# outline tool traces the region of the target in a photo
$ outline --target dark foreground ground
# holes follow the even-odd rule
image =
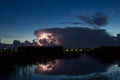
[[[55,47],[57,46],[52,46],[54,47],[21,47],[14,49],[0,49],[0,61],[4,60],[3,61],[5,60],[3,59],[7,59],[9,61],[26,61],[35,60],[39,58],[39,59],[44,58],[44,59],[51,58],[71,58],[78,57],[82,54],[86,54],[91,56],[94,57],[105,59],[119,59],[120,57],[120,47],[114,47],[110,46],[95,48],[86,48],[70,49],[64,49],[63,47],[59,46]]]

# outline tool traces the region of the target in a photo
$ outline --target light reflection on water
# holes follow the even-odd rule
[[[89,57],[90,56],[82,55],[80,58],[76,59],[68,59],[70,60],[66,59],[56,60],[52,62],[49,62],[45,64],[38,64],[35,69],[35,72],[38,74],[42,74],[57,75],[64,75],[62,74],[67,75],[77,75],[86,74],[94,72],[98,72],[105,71],[109,65],[110,64],[104,64]]]
[[[50,61],[45,64],[41,64],[35,65],[38,67],[35,68],[35,72],[37,73],[41,73],[39,72],[44,73],[50,72],[54,70],[59,66],[60,66],[59,62],[61,61],[59,60],[53,60],[55,61]]]
[[[120,68],[119,65],[116,63],[120,63],[119,61],[114,64],[106,64],[101,62],[86,55],[81,55],[81,57],[80,58],[72,59],[59,59],[51,61],[47,61],[46,63],[41,63],[37,62],[37,63],[33,65],[33,64],[25,66],[19,66],[19,65],[17,66],[16,64],[14,72],[12,72],[11,76],[10,74],[9,80],[76,80],[74,79],[82,80],[80,79],[85,80],[90,80],[91,77],[92,79],[92,77],[97,75],[98,76],[102,76],[104,75],[108,77],[109,75],[111,79],[109,80],[114,80],[114,77],[111,77],[111,75],[117,76],[117,79],[115,80],[119,80],[120,78],[120,77],[116,75],[120,75],[120,70],[119,72]],[[115,73],[117,74],[113,74],[113,72]],[[104,80],[106,80],[105,78]]]

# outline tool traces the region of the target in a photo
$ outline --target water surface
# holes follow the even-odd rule
[[[17,64],[15,64],[9,63],[9,61],[3,64],[3,63],[0,64],[1,66],[0,65],[1,70],[0,75],[0,80],[33,80],[76,80],[74,79],[82,80],[92,80],[92,78],[97,78],[98,75],[98,78],[104,78],[104,80],[110,79],[108,80],[114,80],[116,77],[118,80],[120,79],[119,74],[120,76],[120,66],[119,68],[120,61],[118,60],[111,62],[107,63],[95,58],[89,56],[85,54],[83,54],[78,58],[60,59],[40,60],[33,63]]]

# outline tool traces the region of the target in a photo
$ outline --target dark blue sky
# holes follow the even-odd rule
[[[61,27],[71,26],[75,26],[76,25],[70,25],[72,24],[66,25],[60,24],[60,23],[68,21],[75,21],[79,22],[80,20],[75,16],[84,15],[91,15],[97,12],[107,13],[108,15],[109,11],[112,11],[111,20],[108,25],[105,26],[107,27],[102,27],[112,34],[120,33],[120,11],[120,4],[119,6],[120,0],[0,0],[0,37],[2,38],[2,42],[10,43],[13,41],[11,40],[17,39],[22,41],[27,40],[31,40],[36,38],[33,33],[34,33],[34,30],[42,28],[46,28]],[[77,25],[77,26],[88,27],[90,27],[87,25]]]

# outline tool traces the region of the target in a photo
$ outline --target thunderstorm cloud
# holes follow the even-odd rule
[[[120,47],[120,38],[109,35],[107,31],[104,29],[92,29],[88,28],[74,27],[67,27],[65,28],[57,28],[41,29],[35,30],[34,34],[38,37],[40,33],[46,32],[48,33],[52,33],[59,41],[60,45],[66,48],[76,48],[81,47],[83,48],[88,47],[92,47],[107,46],[117,46],[119,45]]]

